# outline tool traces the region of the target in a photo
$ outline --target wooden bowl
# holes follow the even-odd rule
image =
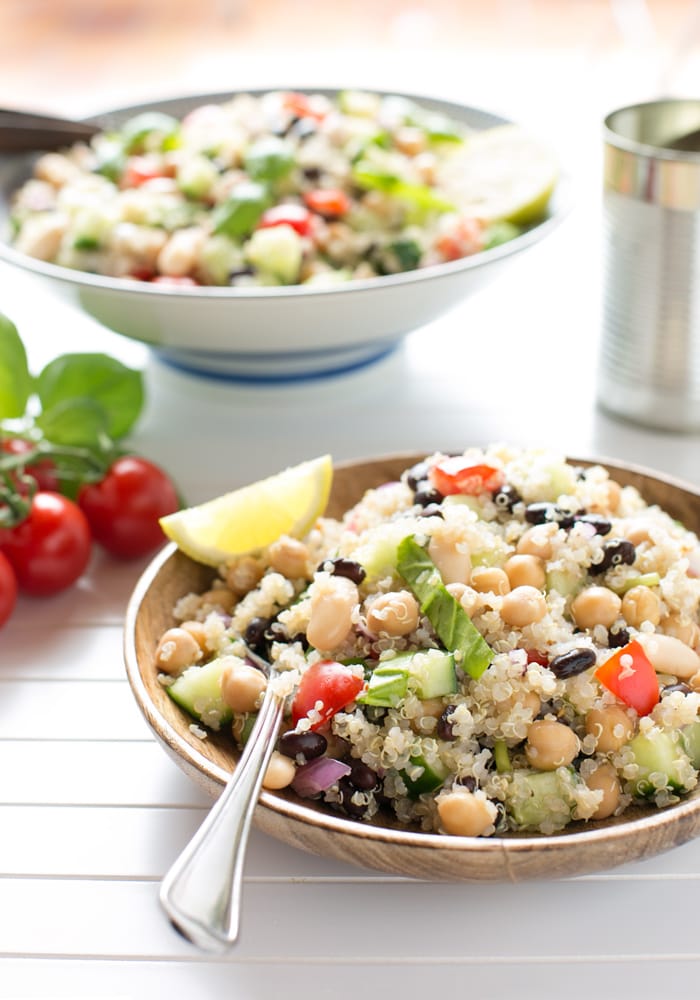
[[[688,841],[700,832],[700,787],[677,804],[662,810],[653,807],[635,806],[620,817],[603,821],[574,824],[561,833],[548,836],[534,834],[484,838],[444,836],[400,827],[388,815],[371,824],[333,814],[313,801],[299,799],[292,792],[262,792],[253,818],[258,827],[268,834],[303,850],[378,870],[422,879],[460,881],[516,881],[540,877],[552,878],[592,872],[653,855]],[[191,720],[168,696],[158,681],[153,656],[159,635],[173,623],[172,609],[179,596],[206,589],[214,571],[191,560],[170,544],[157,555],[139,581],[129,603],[125,625],[125,658],[128,677],[137,701],[155,736],[177,764],[213,797],[218,797],[239,756],[228,737],[212,733],[203,741],[190,731]],[[649,504],[655,502],[700,535],[700,491],[687,484],[657,475],[645,469],[602,460],[603,464],[620,483],[637,486]],[[328,514],[337,517],[372,487],[393,479],[424,455],[405,454],[337,465]],[[573,458],[575,464],[588,465],[592,462]]]

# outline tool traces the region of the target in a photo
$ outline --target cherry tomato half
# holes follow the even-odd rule
[[[176,489],[166,473],[148,460],[135,456],[124,456],[114,462],[101,482],[82,486],[78,494],[78,504],[88,520],[94,539],[113,555],[123,558],[131,558],[147,554],[166,540],[159,523],[160,518],[177,510],[180,504]]]
[[[33,496],[28,516],[13,528],[0,532],[0,548],[13,567],[20,590],[35,596],[48,596],[67,588],[79,578],[87,567],[91,550],[90,528],[84,515],[74,502],[58,493],[40,491]]]
[[[292,204],[279,204],[264,211],[259,222],[259,228],[267,228],[285,224],[291,227],[301,236],[309,235],[313,217],[310,211],[302,205]]]
[[[158,158],[152,156],[144,155],[129,157],[120,183],[121,188],[125,189],[139,187],[152,180],[172,175],[171,171],[160,162]]]
[[[437,490],[444,496],[457,494],[477,496],[485,492],[495,492],[505,481],[504,474],[501,469],[484,464],[476,464],[460,456],[455,456],[441,461],[430,469],[429,478]]]
[[[0,628],[8,620],[11,615],[16,603],[18,587],[15,573],[11,564],[5,555],[0,551]]]
[[[31,476],[36,482],[38,490],[47,491],[59,491],[59,482],[54,463],[50,458],[45,457],[24,467],[24,473]],[[33,450],[34,446],[31,441],[19,437],[15,438],[5,438],[0,443],[0,449],[7,454],[16,455],[24,455]],[[27,492],[22,488],[21,492]]]
[[[318,729],[356,697],[364,687],[364,681],[353,673],[350,667],[333,660],[321,660],[311,665],[303,674],[292,704],[292,721],[295,726],[301,718],[305,718],[313,710],[317,710],[322,717],[311,725],[312,730]]]
[[[340,189],[316,189],[305,193],[304,199],[307,206],[310,210],[327,218],[337,218],[344,215],[349,211],[351,204],[349,197]]]

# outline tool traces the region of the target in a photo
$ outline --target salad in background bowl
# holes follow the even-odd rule
[[[50,280],[110,329],[152,344],[164,357],[194,369],[241,376],[286,377],[332,371],[368,361],[390,350],[405,333],[441,315],[498,271],[500,264],[548,234],[567,209],[566,179],[548,146],[518,126],[488,112],[433,99],[358,91],[274,91],[194,96],[105,114],[105,130],[91,141],[58,153],[8,158],[2,168],[4,259]]]

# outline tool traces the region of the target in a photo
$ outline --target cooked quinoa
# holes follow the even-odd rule
[[[263,94],[237,94],[228,100],[195,108],[181,119],[156,111],[138,113],[114,131],[100,133],[89,142],[38,157],[31,177],[12,197],[13,246],[30,256],[73,269],[107,276],[188,286],[232,286],[327,285],[397,273],[470,256],[517,237],[525,226],[541,221],[547,204],[536,206],[531,218],[508,218],[486,210],[505,164],[486,172],[471,169],[470,139],[475,130],[406,98],[353,91],[336,96],[278,91]],[[527,178],[531,165],[521,163],[516,169]]]
[[[246,657],[248,649],[274,663],[273,683],[285,697],[285,717],[266,787],[287,787],[362,822],[393,813],[395,822],[449,835],[488,836],[513,831],[553,833],[573,823],[619,816],[635,802],[667,807],[696,786],[700,764],[700,546],[696,536],[630,486],[618,485],[602,466],[577,467],[554,453],[496,445],[451,456],[436,453],[404,472],[399,481],[373,488],[339,519],[321,518],[305,539],[281,538],[264,550],[221,567],[208,593],[183,597],[173,611],[179,624],[162,637],[155,659],[168,692],[202,724],[232,729],[238,742],[246,740],[268,680]]]

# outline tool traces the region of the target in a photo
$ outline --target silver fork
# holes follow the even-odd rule
[[[249,652],[248,657],[267,672],[268,684],[256,722],[237,765],[224,790],[197,832],[164,877],[160,891],[160,903],[174,926],[184,937],[203,950],[222,954],[234,945],[239,936],[243,869],[246,847],[254,810],[282,716],[284,699],[277,694],[272,683],[276,673],[274,667]]]

